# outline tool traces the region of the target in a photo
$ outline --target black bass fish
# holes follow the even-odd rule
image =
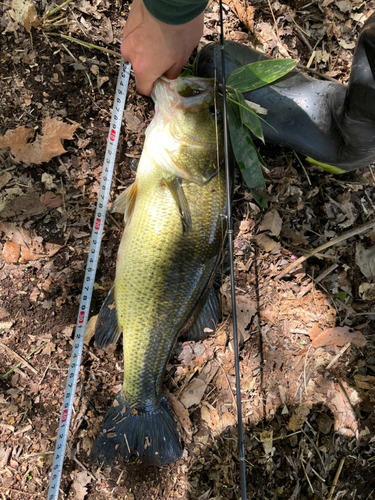
[[[124,381],[123,388],[106,414],[99,434],[93,448],[92,457],[103,463],[112,463],[117,455],[121,461],[128,461],[132,455],[150,465],[163,465],[174,461],[183,454],[177,427],[162,391],[162,386],[166,365],[178,334],[190,318],[198,303],[202,305],[192,329],[195,338],[204,336],[203,329],[217,322],[218,302],[212,290],[206,291],[220,252],[225,234],[226,193],[221,114],[221,99],[212,80],[190,77],[170,81],[162,77],[156,82],[152,95],[155,102],[155,116],[147,130],[144,148],[139,164],[135,181],[114,203],[114,210],[123,211],[126,225],[119,248],[115,282],[100,311],[95,334],[96,344],[101,348],[116,342],[122,332],[124,355]]]

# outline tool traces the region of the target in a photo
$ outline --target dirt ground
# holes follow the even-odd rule
[[[374,332],[375,308],[375,229],[351,237],[310,258],[280,280],[280,272],[301,256],[344,233],[374,221],[375,196],[373,167],[336,177],[306,163],[293,152],[273,145],[259,146],[264,160],[269,210],[259,210],[246,186],[237,177],[234,202],[236,291],[240,340],[241,394],[245,441],[248,499],[315,499],[375,500],[375,355]],[[46,497],[65,384],[118,72],[117,58],[47,33],[61,33],[119,52],[121,36],[130,5],[102,0],[71,2],[60,21],[38,23],[49,7],[44,0],[35,2],[35,16],[30,14],[31,25],[15,20],[8,1],[0,4],[0,120],[0,136],[23,125],[27,140],[36,142],[43,155],[36,164],[33,146],[19,155],[0,149],[0,493],[2,500]],[[199,343],[178,341],[167,368],[165,390],[176,419],[185,450],[178,463],[159,469],[134,464],[103,469],[90,462],[89,453],[105,413],[122,385],[122,345],[101,351],[90,340],[84,348],[59,497],[84,500],[240,499],[240,488],[228,255],[224,259],[215,282],[222,299],[222,321],[216,334]],[[360,29],[375,8],[375,2],[323,0],[258,1],[230,0],[225,5],[225,37],[255,47],[274,57],[293,57],[322,78],[328,77],[347,83],[352,57]],[[144,132],[154,113],[151,100],[138,94],[131,78],[110,199],[114,199],[132,182],[143,145]],[[96,315],[114,278],[116,254],[123,227],[121,215],[107,215],[90,314]],[[218,3],[211,1],[206,11],[203,44],[218,39]]]

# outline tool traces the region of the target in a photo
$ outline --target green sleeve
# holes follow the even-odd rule
[[[143,0],[145,6],[152,15],[159,20],[168,24],[175,25],[184,24],[192,20],[203,12],[209,0]]]

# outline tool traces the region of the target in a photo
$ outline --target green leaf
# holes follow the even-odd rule
[[[182,77],[187,77],[192,75],[193,74],[191,70],[192,69],[187,68],[183,68],[183,70],[180,75]]]
[[[297,63],[294,59],[272,59],[270,60],[260,61],[243,66],[233,71],[229,76],[226,82],[227,86],[237,90],[241,92],[245,92],[257,89],[271,83],[285,75],[295,67]]]
[[[337,293],[334,296],[334,297],[339,299],[340,301],[344,302],[348,294],[347,292],[342,291]]]
[[[242,124],[246,126],[257,138],[261,139],[264,144],[264,139],[263,132],[260,120],[256,113],[248,106],[244,98],[241,93],[235,90],[233,95],[234,99],[233,100],[238,104],[240,111],[240,116]]]
[[[237,104],[228,101],[229,131],[234,154],[244,180],[259,205],[266,208],[268,203],[259,196],[258,192],[266,189],[261,167],[262,161],[258,152],[252,141],[250,131],[242,125]]]

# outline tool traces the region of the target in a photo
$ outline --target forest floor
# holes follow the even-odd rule
[[[240,344],[241,393],[245,443],[248,499],[312,499],[375,500],[375,300],[375,229],[348,239],[311,258],[284,278],[277,277],[294,259],[360,225],[374,221],[375,194],[373,166],[337,177],[305,162],[292,151],[268,144],[259,146],[266,165],[268,211],[259,209],[245,185],[237,180],[234,203],[235,233],[235,264]],[[72,2],[63,12],[72,25],[60,27],[36,22],[47,11],[46,1],[36,1],[23,24],[8,0],[0,4],[0,138],[11,129],[37,144],[11,152],[0,149],[0,498],[5,499],[46,498],[93,219],[119,66],[117,58],[47,34],[51,32],[64,34],[118,51],[130,5],[100,0]],[[217,333],[200,342],[177,342],[166,370],[165,391],[176,417],[184,449],[183,457],[174,464],[158,469],[135,464],[101,468],[89,460],[90,449],[105,413],[122,385],[122,347],[99,351],[92,338],[84,348],[59,497],[81,500],[240,499],[240,489],[229,273],[226,258],[217,279],[222,299],[222,320]],[[347,84],[358,33],[375,8],[374,1],[292,0],[283,3],[255,0],[245,9],[246,0],[228,0],[224,15],[226,37],[256,48],[274,57],[292,57],[322,75]],[[139,94],[131,77],[110,199],[114,200],[133,181],[144,140],[144,132],[153,115],[153,102]],[[123,227],[121,215],[107,215],[90,314],[96,316],[114,278],[116,254]],[[219,25],[218,3],[211,1],[206,11],[202,45],[218,39]]]

